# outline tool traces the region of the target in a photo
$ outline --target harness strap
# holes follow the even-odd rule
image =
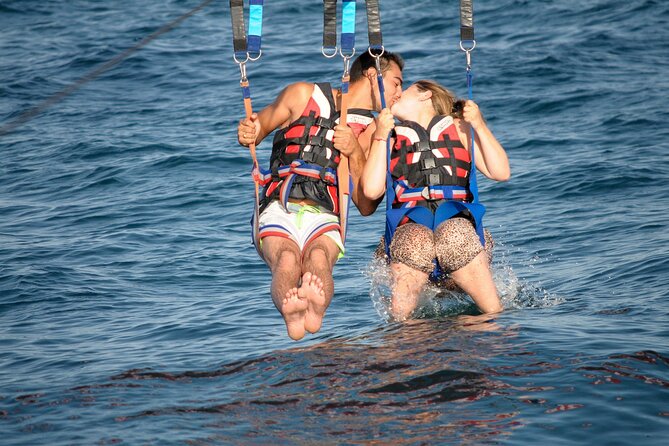
[[[277,168],[276,172],[272,169],[265,169],[260,167],[253,170],[253,176],[260,186],[264,186],[273,182],[280,182],[290,174],[296,174],[323,181],[329,185],[337,185],[336,169],[328,168],[324,168],[319,165],[306,162],[302,160],[295,160],[289,165],[284,165]],[[271,192],[267,191],[268,197]]]
[[[335,56],[338,50],[337,43],[337,33],[336,29],[337,21],[337,15],[336,11],[337,5],[337,0],[323,0],[324,8],[323,42],[322,51],[323,55],[330,58]],[[327,50],[332,50],[331,54],[326,53]]]
[[[247,39],[244,21],[244,9],[243,0],[230,0],[230,8],[233,36],[233,47],[235,56],[241,59],[247,56]]]
[[[366,0],[367,17],[368,27],[368,31],[369,49],[381,51],[383,47],[379,9],[379,0]]]
[[[249,17],[248,40],[248,51],[252,60],[256,59],[260,56],[261,50],[262,25],[263,11],[263,0],[249,0]]]
[[[355,32],[356,10],[356,0],[343,0],[342,7],[342,18],[340,44],[340,52],[343,58],[352,57],[355,52]]]
[[[230,0],[230,6],[233,36],[233,45],[235,57],[239,60],[257,60],[261,53],[262,20],[263,14],[263,0],[249,0],[249,21],[248,34],[247,36],[244,19],[244,0]]]
[[[246,118],[250,118],[253,112],[249,82],[246,73],[246,63],[250,60],[254,61],[261,57],[261,45],[262,23],[263,0],[250,0],[249,13],[249,34],[247,38],[244,22],[244,5],[243,0],[230,0],[231,17],[233,36],[233,58],[239,66],[241,75],[240,84],[244,105]],[[260,199],[259,184],[254,174],[252,174],[254,185],[255,199],[254,214],[252,220],[254,230],[253,237],[254,243],[259,251],[259,245],[255,243],[258,238],[259,205]],[[252,172],[256,172],[259,168],[256,152],[256,146],[254,142],[249,145],[249,149],[253,163]]]
[[[463,186],[443,186],[439,185],[411,188],[407,182],[403,180],[395,181],[394,191],[398,202],[403,204],[401,207],[407,207],[403,203],[418,202],[425,200],[438,200],[445,199],[459,201],[465,201],[468,196],[467,188]]]
[[[460,30],[460,40],[464,42],[465,41],[474,41],[473,11],[473,0],[460,0],[460,19],[461,23]]]
[[[344,63],[344,69],[342,77],[340,113],[340,123],[346,126],[348,111],[348,93],[350,78],[349,64],[351,58],[355,52],[355,24],[356,4],[355,0],[343,0],[342,7],[342,20],[341,27],[340,48],[339,52],[343,59]],[[348,157],[341,155],[337,170],[338,180],[338,206],[340,222],[340,232],[343,244],[345,243],[347,230],[348,213],[350,202],[350,194],[351,182]]]
[[[473,0],[460,0],[460,17],[461,21],[460,32],[461,37],[460,44],[460,48],[466,53],[466,80],[469,100],[473,100],[473,76],[471,64],[471,53],[477,44],[474,38],[473,9]],[[479,203],[475,159],[475,133],[472,127],[470,132],[471,146],[471,159],[470,188],[473,203]],[[478,236],[480,236],[482,244],[484,244],[484,239],[482,229]]]
[[[477,44],[474,38],[473,9],[473,0],[461,0],[460,6],[461,28],[461,33],[460,48],[466,53],[466,75],[468,94],[468,99],[473,100],[473,75],[471,67],[471,53]],[[472,126],[470,133],[471,145],[470,191],[472,195],[472,204],[484,207],[479,204],[477,180],[475,154],[475,133]],[[483,212],[476,221],[476,231],[479,237],[482,246],[485,246],[485,240],[482,222]],[[467,44],[471,45],[468,47],[464,46]]]

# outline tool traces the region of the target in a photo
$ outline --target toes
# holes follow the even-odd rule
[[[302,277],[302,284],[304,285],[308,285],[312,279],[313,276],[311,272],[305,272],[303,276]]]
[[[313,288],[318,289],[322,288],[323,284],[322,280],[317,275],[313,274],[310,272],[306,272],[303,276],[303,282],[302,280],[303,285]]]

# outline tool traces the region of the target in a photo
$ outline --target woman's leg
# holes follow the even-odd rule
[[[454,282],[465,292],[470,295],[476,304],[483,313],[493,313],[502,311],[502,306],[492,276],[490,268],[492,239],[487,232],[486,237],[486,249],[482,246],[472,223],[466,218],[455,217],[441,223],[435,232],[435,243],[436,255],[442,269],[449,273]]]
[[[397,228],[390,244],[391,270],[393,278],[391,312],[394,318],[401,321],[407,319],[418,306],[421,291],[428,280],[428,277],[434,266],[432,262],[435,256],[434,242],[432,231],[425,226],[413,223],[408,223]]]

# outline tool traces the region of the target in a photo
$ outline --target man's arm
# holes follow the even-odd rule
[[[300,82],[287,86],[278,96],[273,103],[264,108],[259,112],[253,114],[250,118],[246,118],[240,121],[238,128],[238,140],[240,144],[247,147],[254,141],[258,145],[261,141],[275,130],[289,123],[296,118],[295,113],[301,113],[302,111],[297,105],[305,103],[311,94],[313,88],[312,84],[304,82]]]
[[[365,153],[369,150],[370,143],[373,126],[369,127],[356,138],[351,128],[346,125],[339,124],[335,127],[334,142],[335,147],[343,155],[349,157],[349,169],[353,184],[353,188],[351,192],[351,197],[362,216],[372,215],[384,197],[372,200],[364,196],[360,183],[360,178],[363,172],[367,157]]]

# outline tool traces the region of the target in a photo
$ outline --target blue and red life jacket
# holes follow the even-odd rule
[[[392,187],[387,192],[387,198],[392,204],[386,211],[386,231],[385,235],[386,253],[389,254],[389,245],[397,227],[409,221],[424,225],[433,231],[444,221],[457,215],[462,215],[472,220],[482,244],[484,244],[482,219],[486,208],[476,201],[470,189],[470,177],[475,174],[471,154],[461,142],[452,116],[435,116],[426,129],[414,121],[405,121],[396,126],[394,132],[395,142],[391,151],[389,168],[392,179]]]
[[[337,168],[340,158],[340,154],[333,144],[334,127],[338,124],[339,116],[329,83],[314,84],[314,90],[301,116],[286,127],[275,132],[269,170],[262,169],[255,174],[258,183],[264,187],[260,201],[260,213],[272,200],[279,199],[284,207],[289,199],[301,200],[306,199],[311,200],[335,214],[339,214]],[[348,109],[347,122],[357,138],[374,119],[370,110]]]

